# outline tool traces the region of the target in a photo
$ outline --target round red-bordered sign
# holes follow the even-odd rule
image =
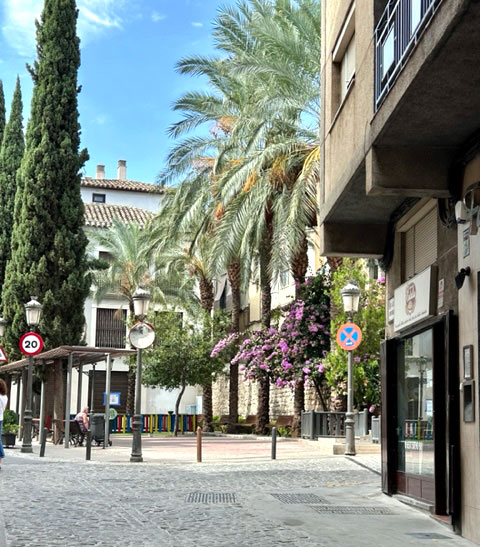
[[[20,338],[19,345],[20,351],[25,355],[31,356],[36,355],[42,351],[44,345],[42,337],[38,333],[32,332],[27,332]]]
[[[360,344],[362,340],[362,332],[360,328],[354,323],[349,322],[340,326],[337,332],[336,339],[339,346],[344,350],[351,351],[357,348]]]

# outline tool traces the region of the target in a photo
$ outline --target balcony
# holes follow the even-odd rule
[[[377,110],[390,90],[415,47],[425,29],[443,0],[390,0],[375,30],[375,110]]]

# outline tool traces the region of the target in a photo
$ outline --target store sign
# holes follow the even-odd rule
[[[394,331],[397,332],[416,324],[434,315],[433,306],[432,290],[435,286],[432,279],[434,272],[434,268],[431,266],[396,289],[394,295],[395,300],[394,317]]]

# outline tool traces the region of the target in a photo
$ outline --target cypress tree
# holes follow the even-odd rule
[[[11,238],[14,215],[15,197],[17,185],[17,172],[20,166],[25,147],[23,130],[22,101],[20,82],[18,76],[8,123],[5,129],[3,140],[0,150],[0,289],[4,282],[6,265],[11,255]]]
[[[1,145],[5,128],[6,121],[6,117],[5,102],[3,86],[2,80],[0,80],[0,145]]]
[[[17,350],[19,338],[26,328],[24,305],[33,294],[43,303],[42,319],[39,328],[48,349],[64,344],[76,344],[80,342],[84,321],[84,303],[89,291],[90,280],[87,274],[86,237],[83,231],[84,210],[80,192],[80,176],[79,171],[88,157],[86,150],[80,151],[80,128],[78,118],[77,94],[80,90],[77,84],[77,74],[80,61],[79,39],[76,34],[77,12],[75,0],[45,0],[44,7],[37,29],[37,60],[30,69],[34,84],[30,120],[27,128],[25,153],[20,167],[16,201],[21,207],[12,232],[12,256],[7,266],[2,298],[4,317],[8,321],[7,338],[10,350]]]

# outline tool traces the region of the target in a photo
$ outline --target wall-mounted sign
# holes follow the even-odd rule
[[[444,305],[444,291],[445,287],[444,278],[443,278],[438,281],[438,285],[437,306],[437,313]]]
[[[110,392],[110,406],[120,406],[120,404],[121,392]],[[103,392],[103,406],[106,406],[106,392]]]
[[[431,266],[396,289],[394,295],[395,300],[394,319],[394,331],[397,332],[416,324],[434,315],[434,305],[435,301],[432,292],[435,292],[436,284],[434,278],[437,269]]]
[[[468,228],[463,231],[463,258],[467,258],[470,254],[470,228]]]

